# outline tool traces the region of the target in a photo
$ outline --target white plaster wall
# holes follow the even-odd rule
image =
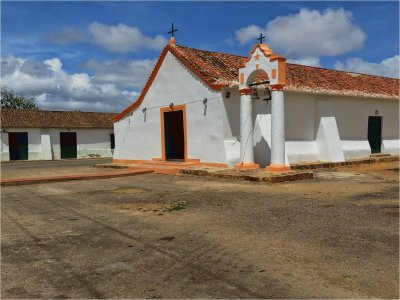
[[[394,139],[392,140],[383,140],[382,145],[382,152],[394,155],[399,155],[400,153],[400,140],[398,139]]]
[[[286,141],[285,145],[286,157],[286,164],[290,164],[305,161],[315,161],[319,159],[319,153],[316,142],[317,125],[316,120],[318,114],[316,106],[315,97],[311,95],[285,92],[285,135]]]
[[[318,160],[318,151],[315,140],[315,116],[316,112],[315,105],[315,99],[306,95],[297,95],[289,93],[285,93],[285,134],[286,138],[285,149],[286,154],[285,163],[288,164],[303,161],[313,161]],[[254,152],[255,162],[264,167],[269,165],[271,161],[271,102],[260,101],[256,101],[254,107],[255,116],[254,121]]]
[[[52,149],[52,153],[53,159],[59,159],[61,158],[60,141],[60,132],[66,132],[69,130],[65,129],[50,129],[49,132],[51,143]]]
[[[316,124],[315,120],[317,115],[317,111],[315,99],[313,95],[291,93],[285,92],[285,135],[287,141],[314,141],[316,136]]]
[[[342,140],[341,142],[343,154],[345,159],[351,159],[356,158],[367,157],[371,155],[371,151],[370,146],[368,140]]]
[[[198,102],[186,105],[186,118],[188,158],[199,159],[203,162],[212,162],[227,163],[224,145],[224,125],[226,127],[226,114],[222,97],[220,92],[213,91],[191,72],[169,52],[165,58],[158,72],[141,105],[132,115],[128,115],[114,125],[116,141],[116,147],[114,154],[114,159],[148,160],[161,157],[161,141],[160,106],[167,106],[172,102],[176,105],[184,104],[191,101],[208,98],[206,114],[204,114],[204,106],[202,102]],[[146,116],[142,112],[143,107],[147,107]],[[159,107],[151,109],[154,105]],[[217,97],[215,100],[209,98]]]
[[[31,129],[15,128],[17,129],[9,128],[6,133],[1,132],[1,161],[9,161],[8,132],[28,132],[28,159],[31,160],[54,159],[60,159],[60,132],[67,132],[67,129],[41,129],[37,128]],[[82,158],[87,157],[91,154],[99,155],[102,157],[112,157],[110,135],[114,129],[72,129],[69,131],[77,133],[77,142],[78,158]]]
[[[269,165],[271,161],[271,102],[257,100],[254,102],[253,111],[254,135],[253,134],[254,152],[254,161],[262,167]]]
[[[42,159],[41,146],[40,129],[32,128],[34,129],[12,128],[7,128],[5,133],[2,132],[2,146],[1,161],[9,161],[9,151],[8,132],[28,132],[28,160],[37,160]]]
[[[294,163],[304,161],[342,161],[346,159],[364,157],[369,156],[371,152],[367,137],[368,127],[368,116],[375,116],[375,110],[379,111],[378,115],[383,116],[382,137],[382,153],[398,154],[400,149],[399,130],[399,102],[394,100],[368,99],[358,97],[320,96],[310,94],[285,92],[285,132],[286,138],[285,149],[287,157],[285,162]],[[261,108],[256,106],[256,120],[254,129],[255,161],[263,166],[270,164],[270,111],[261,113]]]
[[[111,139],[109,135],[113,133],[113,129],[81,129],[77,131],[77,145],[78,157],[87,157],[91,154],[96,154],[102,157],[112,157],[111,146]]]
[[[77,158],[85,158],[89,157],[93,155],[104,157],[112,157],[110,134],[113,133],[113,129],[73,129],[73,128],[68,131],[67,129],[51,129],[49,130],[52,149],[54,159],[61,159],[60,136],[60,132],[76,132],[77,138]]]
[[[45,160],[52,160],[53,158],[53,153],[51,144],[51,140],[50,133],[48,129],[42,129],[41,132],[41,143],[42,159]]]
[[[225,154],[227,162],[229,168],[233,168],[236,163],[237,165],[240,161],[240,94],[238,89],[227,88],[221,90],[221,94],[223,98],[224,111],[223,112],[223,133],[225,150]],[[229,92],[230,94],[229,98],[226,98],[226,93]]]
[[[382,153],[388,153],[395,154],[399,152],[399,100],[392,100],[355,97],[338,97],[328,96],[324,97],[320,96],[317,101],[329,101],[330,107],[326,114],[335,117],[345,159],[370,156],[371,150],[368,141],[368,116],[383,116],[382,133]]]
[[[8,133],[4,132],[1,132],[1,161],[9,161],[9,148]]]

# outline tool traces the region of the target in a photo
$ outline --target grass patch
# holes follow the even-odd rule
[[[185,201],[173,201],[167,209],[167,211],[175,211],[185,209],[186,207],[187,206]]]

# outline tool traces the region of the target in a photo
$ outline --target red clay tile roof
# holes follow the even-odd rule
[[[1,109],[1,127],[4,128],[99,128],[112,129],[113,125],[111,119],[118,114],[112,113],[84,112],[66,111],[54,111],[32,110],[8,109]]]
[[[286,63],[286,90],[292,90],[322,93],[328,93],[358,96],[365,96],[385,98],[399,98],[399,80],[397,79],[348,72],[294,64]],[[174,46],[172,52],[179,59],[191,69],[194,68],[209,85],[230,86],[238,86],[239,68],[242,62],[246,57],[223,53],[201,50],[179,46]]]
[[[332,95],[355,96],[392,99],[399,99],[399,79],[375,76],[328,69],[287,63],[286,66],[286,83],[285,90],[292,91]],[[223,87],[231,87],[238,86],[238,76],[240,66],[247,57],[223,53],[219,52],[215,52],[168,44],[164,49],[145,86],[137,100],[128,107],[113,119],[114,122],[118,121],[141,104],[165,57],[169,51],[189,69],[200,78],[211,88],[215,90],[219,90]],[[255,79],[266,80],[261,75]]]

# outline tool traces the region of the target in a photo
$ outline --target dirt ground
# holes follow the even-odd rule
[[[91,166],[95,164],[110,163],[113,158],[100,158],[98,159],[79,159],[63,160],[41,161],[27,161],[5,162],[1,163],[1,179],[24,178],[30,178],[45,177],[78,174],[105,173],[111,171],[98,168],[94,168]]]
[[[1,254],[1,298],[399,298],[399,167],[397,162],[314,172],[316,179],[270,185],[250,182],[234,182],[206,177],[158,175],[152,174],[112,179],[3,187],[1,193],[1,231],[2,235]]]

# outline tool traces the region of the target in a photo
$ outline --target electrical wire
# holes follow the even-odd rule
[[[193,104],[199,102],[203,102],[205,106],[207,105],[208,101],[208,100],[221,99],[223,98],[220,96],[216,96],[214,97],[213,97],[194,100],[187,102],[181,103],[178,105],[188,105]],[[233,144],[234,145],[237,141],[241,140],[239,141],[243,142],[242,139],[243,130],[248,121],[252,115],[252,111],[254,110],[255,101],[253,101],[252,104],[252,109],[248,114],[246,117],[245,121],[241,130],[237,139]],[[130,125],[131,119],[135,113],[137,113],[141,107],[142,106],[139,106],[132,112],[130,114],[124,137],[122,141],[122,146],[124,145]],[[249,133],[246,139],[246,142],[244,150],[243,157],[241,157],[241,164],[243,164],[244,159],[246,152],[248,141],[251,134],[254,134],[254,127]],[[144,107],[142,110],[143,113],[146,114],[148,110],[164,107],[169,106],[167,105],[159,105],[155,106],[149,107]],[[259,119],[258,122],[260,121]]]
[[[206,99],[206,103],[208,100],[221,99],[223,98],[220,96],[214,96],[216,97],[211,97],[209,98],[205,97],[201,99],[194,100],[187,102],[177,104],[180,105],[188,105],[199,102],[204,102]],[[164,105],[153,106],[149,107],[144,107],[144,108],[146,112],[149,110],[157,108],[165,107],[169,106],[164,104]],[[136,112],[139,111],[140,105],[135,111],[131,113],[131,115]]]
[[[125,143],[129,128],[130,128],[131,119],[135,113],[137,113],[141,107],[142,106],[138,106],[134,111],[130,113],[127,125],[125,129],[125,133],[121,143],[121,147],[123,147]],[[187,102],[181,103],[178,105],[188,105],[193,104],[199,102],[203,102],[205,106],[206,104],[207,106],[208,100],[221,99],[223,98],[220,96],[214,96],[216,97],[211,97],[209,98],[205,97],[202,99],[198,100],[194,100]],[[146,114],[148,110],[164,107],[166,107],[169,105],[157,105],[159,106],[145,107],[142,110],[142,111],[145,115]]]

